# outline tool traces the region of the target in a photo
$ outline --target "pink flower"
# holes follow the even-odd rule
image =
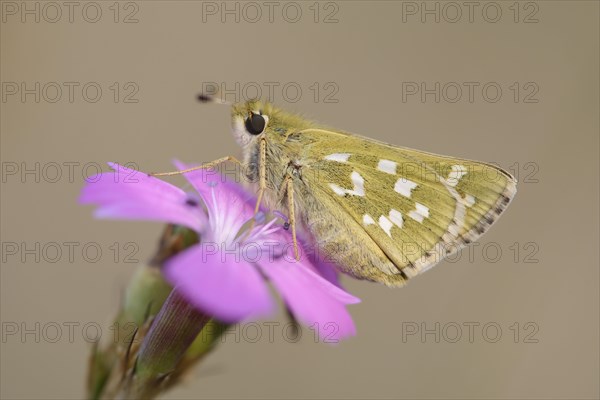
[[[295,317],[329,339],[337,340],[355,335],[355,326],[345,306],[361,301],[340,288],[332,266],[321,260],[310,261],[301,246],[301,260],[294,260],[290,233],[276,223],[277,218],[263,223],[264,212],[260,212],[256,220],[254,213],[255,198],[235,183],[206,169],[183,174],[197,193],[193,196],[175,186],[143,173],[110,163],[115,172],[104,173],[89,178],[80,198],[80,203],[97,204],[95,216],[101,218],[141,219],[166,222],[184,226],[198,232],[201,241],[173,257],[165,264],[164,275],[188,301],[202,311],[222,321],[230,323],[271,315],[275,308],[273,299],[269,292],[267,281],[271,282]],[[185,165],[178,163],[177,168],[186,169]],[[248,222],[254,219],[252,229]]]

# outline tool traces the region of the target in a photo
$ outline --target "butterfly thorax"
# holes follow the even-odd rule
[[[242,149],[243,156],[242,161],[243,173],[248,180],[253,183],[258,183],[260,178],[260,171],[261,167],[265,168],[267,188],[271,191],[279,192],[286,175],[291,174],[297,176],[302,173],[303,165],[303,148],[309,143],[302,143],[302,130],[314,128],[318,125],[301,117],[276,108],[269,103],[256,101],[234,105],[232,109],[232,124],[234,137]],[[247,124],[248,116],[259,116],[266,121],[263,132],[256,135],[249,133]],[[265,159],[261,161],[261,141],[265,147]],[[265,200],[273,200],[270,192]]]

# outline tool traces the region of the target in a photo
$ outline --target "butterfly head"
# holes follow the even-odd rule
[[[261,136],[266,135],[270,141],[278,142],[285,142],[293,133],[316,126],[314,123],[298,115],[288,112],[276,107],[268,102],[257,100],[253,100],[232,105],[232,127],[234,135],[239,144],[243,146],[246,144],[252,143]]]
[[[256,100],[233,104],[231,110],[232,131],[236,140],[240,146],[244,147],[256,142],[259,138],[272,132],[278,123],[277,118],[277,114],[274,110],[274,107],[269,103]]]
[[[235,138],[239,145],[243,147],[251,146],[256,143],[258,139],[267,135],[270,141],[284,141],[294,132],[314,126],[312,122],[302,117],[285,111],[276,107],[272,104],[268,102],[259,100],[251,100],[244,102],[231,104],[231,114],[232,130]],[[229,103],[222,100],[217,96],[200,95],[198,98],[201,102],[211,102],[230,105]]]

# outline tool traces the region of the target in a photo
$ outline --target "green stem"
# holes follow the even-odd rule
[[[177,291],[173,290],[160,310],[142,344],[137,360],[135,376],[141,381],[160,378],[174,371],[177,365],[189,347],[210,319],[210,317],[202,313],[186,301]]]

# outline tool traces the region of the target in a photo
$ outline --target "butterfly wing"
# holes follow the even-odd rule
[[[483,234],[498,218],[516,193],[516,181],[510,174],[494,165],[438,155],[390,145],[366,138],[339,132],[319,129],[310,129],[299,132],[305,147],[303,158],[313,173],[305,174],[307,183],[311,188],[330,196],[329,208],[340,207],[359,225],[402,273],[406,279],[423,272]],[[339,210],[331,210],[339,215]]]

